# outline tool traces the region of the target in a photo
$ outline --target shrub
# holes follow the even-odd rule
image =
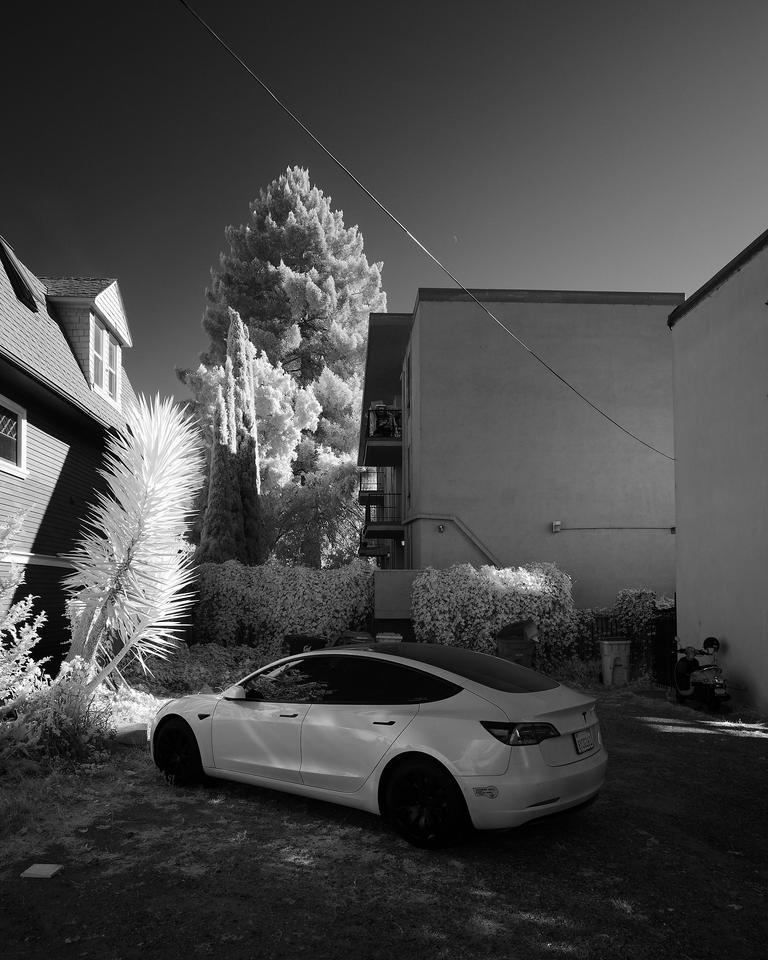
[[[613,610],[613,614],[616,618],[620,634],[633,641],[643,640],[651,633],[657,605],[655,592],[647,588],[622,589],[617,595]]]
[[[195,610],[192,642],[217,644],[223,647],[248,646],[265,662],[279,656],[283,635],[287,633],[308,633],[335,640],[346,630],[363,626],[373,610],[373,567],[357,561],[343,568],[319,570],[302,567],[286,567],[273,562],[252,568],[231,560],[223,564],[204,564],[199,567],[199,601]]]
[[[253,647],[239,646],[225,647],[216,643],[206,643],[190,646],[179,642],[177,649],[170,654],[169,659],[151,664],[151,676],[145,675],[140,665],[135,661],[122,673],[130,685],[138,690],[145,690],[161,695],[196,693],[206,686],[214,690],[223,689],[269,661],[269,659],[259,655]]]
[[[444,570],[427,568],[412,584],[412,604],[414,631],[418,640],[436,643],[453,644],[486,653],[495,652],[495,636],[501,628],[513,621],[531,619],[537,623],[539,635],[537,656],[570,656],[579,626],[571,594],[571,579],[552,563],[534,563],[523,567],[499,569],[487,566],[477,569],[468,564],[457,565]]]
[[[96,701],[94,692],[87,687],[91,672],[87,663],[80,658],[63,664],[56,678],[17,702],[15,710],[0,723],[0,767],[7,767],[20,758],[48,762],[57,760],[78,761],[97,759],[113,731],[110,711]]]
[[[41,667],[51,658],[45,658],[36,662],[32,657],[32,649],[39,641],[39,631],[47,617],[42,612],[32,619],[32,608],[35,597],[31,595],[10,606],[5,616],[0,618],[0,718],[27,697],[47,685],[49,679]]]
[[[36,598],[30,595],[14,604],[10,603],[16,591],[24,582],[23,568],[12,563],[7,575],[0,578],[0,717],[14,709],[18,702],[46,685],[49,680],[41,668],[51,658],[46,658],[36,662],[32,659],[32,649],[40,640],[39,632],[46,620],[46,615],[43,611],[33,617],[33,603]],[[23,527],[24,513],[20,512],[11,517],[0,520],[0,560],[4,560],[12,548]]]

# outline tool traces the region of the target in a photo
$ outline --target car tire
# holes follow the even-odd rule
[[[202,764],[196,739],[186,722],[178,718],[172,717],[162,723],[155,735],[153,747],[155,763],[164,775],[169,784],[176,786],[188,786],[199,782],[202,778]]]
[[[470,823],[465,801],[458,784],[448,771],[439,763],[425,756],[401,761],[388,777],[384,790],[384,811],[386,818],[404,839],[415,846],[430,849],[445,847],[459,842],[467,833]]]

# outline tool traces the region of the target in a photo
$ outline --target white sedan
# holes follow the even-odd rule
[[[289,656],[259,670],[219,694],[197,694],[171,701],[162,708],[147,729],[153,760],[172,784],[185,785],[207,776],[252,784],[363,809],[384,816],[409,842],[422,847],[441,847],[459,838],[471,826],[480,829],[507,828],[586,803],[597,795],[605,779],[607,758],[593,699],[529,669],[502,659],[456,647],[425,643],[383,642],[361,647],[321,650]]]

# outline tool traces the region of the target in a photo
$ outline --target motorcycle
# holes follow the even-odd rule
[[[708,637],[704,640],[702,649],[696,649],[691,646],[684,648],[678,646],[676,652],[683,655],[677,660],[674,671],[674,683],[677,703],[697,702],[715,711],[730,699],[722,669],[717,662],[717,654],[721,645],[716,637]],[[709,662],[705,664],[700,663],[696,656],[705,656],[709,658]]]

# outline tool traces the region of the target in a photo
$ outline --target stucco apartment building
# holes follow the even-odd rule
[[[768,302],[768,235],[766,231],[670,314],[675,370],[674,407],[676,450],[677,552],[677,625],[681,642],[698,646],[710,634],[721,640],[720,660],[733,691],[768,711]]]
[[[409,616],[408,593],[414,570],[463,563],[515,566],[532,561],[553,561],[571,577],[577,606],[610,605],[621,588],[647,586],[666,595],[674,592],[675,534],[671,341],[667,316],[683,299],[682,294],[566,291],[472,290],[505,327],[600,409],[668,457],[649,449],[597,413],[493,321],[460,289],[419,289],[413,314],[371,314],[358,462],[364,468],[360,497],[367,510],[360,554],[377,557],[376,616],[381,623]]]
[[[132,344],[118,283],[112,278],[42,278],[34,275],[0,236],[0,520],[25,510],[26,516],[21,538],[9,557],[0,557],[0,577],[7,575],[9,560],[24,567],[26,581],[16,593],[15,601],[31,593],[38,597],[33,612],[45,611],[48,619],[34,653],[36,657],[52,657],[51,669],[63,658],[69,639],[62,579],[71,569],[64,556],[74,546],[96,489],[103,486],[99,473],[107,431],[124,426],[123,410],[136,399],[122,362],[124,350]]]

